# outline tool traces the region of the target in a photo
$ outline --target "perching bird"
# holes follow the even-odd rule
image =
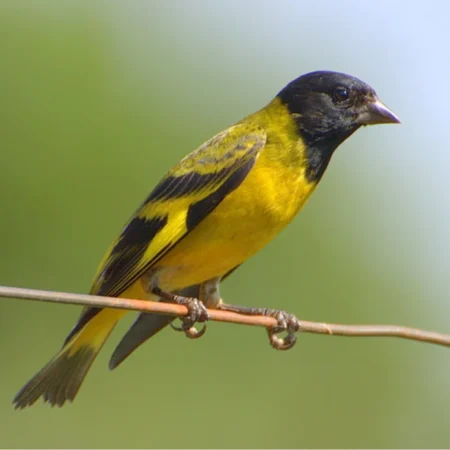
[[[190,314],[183,321],[182,329],[192,337],[192,324],[208,319],[206,307],[243,313],[269,315],[277,319],[279,325],[268,333],[272,337],[281,330],[288,331],[288,336],[281,347],[272,338],[271,343],[282,350],[294,345],[298,322],[295,317],[280,310],[234,306],[223,302],[219,293],[220,281],[274,238],[298,213],[321,179],[336,148],[361,126],[385,123],[399,123],[399,119],[379,100],[374,90],[361,80],[341,73],[318,71],[301,76],[290,83],[265,107],[213,137],[183,159],[162,178],[110,247],[101,263],[90,292],[97,295],[141,299],[171,301],[188,306]],[[41,397],[52,405],[61,405],[74,399],[87,372],[113,328],[126,310],[91,308],[84,309],[77,323],[54,358],[27,383],[13,400],[17,409],[34,404]],[[173,318],[146,313],[140,315],[119,344],[110,360],[110,368],[114,368],[142,343],[171,322]]]

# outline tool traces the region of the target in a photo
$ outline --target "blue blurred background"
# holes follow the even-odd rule
[[[126,220],[168,168],[210,136],[266,104],[287,82],[305,72],[320,69],[343,71],[367,81],[402,120],[403,125],[371,127],[359,131],[337,151],[322,183],[299,217],[272,244],[238,270],[223,287],[224,298],[238,304],[286,308],[303,319],[347,323],[396,323],[450,332],[449,267],[450,234],[448,113],[450,101],[449,3],[444,1],[249,1],[31,1],[7,0],[0,2],[0,144],[1,148],[0,181],[0,284],[86,293],[101,257]],[[264,330],[212,323],[205,338],[192,342],[168,329],[150,341],[114,372],[107,370],[108,357],[133,317],[125,318],[107,343],[73,405],[53,410],[41,404],[19,413],[12,409],[11,399],[24,382],[52,356],[75,321],[80,308],[3,299],[0,303],[0,353],[3,366],[0,387],[0,447],[19,447],[449,447],[450,352],[446,348],[392,339],[358,339],[302,335],[292,352],[276,352],[269,347]]]

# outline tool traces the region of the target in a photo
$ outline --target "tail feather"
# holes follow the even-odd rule
[[[70,339],[58,354],[33,377],[29,381],[19,392],[13,400],[16,409],[21,409],[32,405],[41,397],[53,406],[63,406],[66,401],[73,401],[89,369],[118,320],[124,312],[117,310],[109,310],[105,309],[84,326],[79,332]]]
[[[149,313],[140,313],[135,321],[117,346],[112,355],[109,364],[109,368],[112,370],[120,364],[135,350],[148,339],[154,335],[175,319],[174,317]]]

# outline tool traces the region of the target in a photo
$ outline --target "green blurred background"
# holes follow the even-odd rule
[[[263,251],[237,271],[223,287],[224,297],[233,303],[286,308],[303,319],[349,323],[396,323],[450,332],[449,267],[450,234],[448,124],[449,87],[449,3],[441,1],[418,2],[300,1],[28,1],[6,0],[0,1],[0,153],[0,284],[86,293],[103,253],[136,207],[168,168],[210,136],[266,104],[289,81],[302,73],[319,69],[339,70],[355,75],[372,85],[403,121],[402,126],[380,126],[361,130],[339,149],[319,189],[294,223]],[[303,334],[292,352],[272,351],[262,329],[211,323],[205,338],[193,342],[168,329],[150,341],[113,373],[106,368],[109,355],[132,319],[131,315],[120,324],[106,345],[74,404],[56,410],[40,403],[22,412],[14,411],[10,401],[25,381],[53,355],[76,320],[80,308],[0,299],[0,351],[2,364],[0,390],[0,447],[449,447],[450,352],[446,348],[392,339],[354,339]]]

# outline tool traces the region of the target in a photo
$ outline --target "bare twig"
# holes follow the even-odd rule
[[[134,311],[149,312],[168,315],[183,316],[187,315],[187,308],[184,306],[168,303],[88,295],[20,288],[0,286],[0,297],[33,300],[58,303],[122,309]],[[348,325],[314,322],[299,320],[302,332],[340,336],[354,336],[367,337],[384,336],[401,338],[446,346],[450,346],[450,335],[408,327],[392,325]],[[210,320],[221,322],[226,322],[247,325],[259,326],[268,328],[273,327],[277,324],[275,318],[260,316],[247,316],[231,312],[215,310],[209,310]]]

